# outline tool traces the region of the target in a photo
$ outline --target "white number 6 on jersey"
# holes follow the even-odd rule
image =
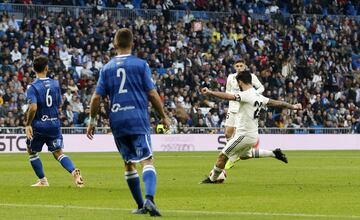
[[[127,89],[124,89],[125,82],[126,78],[126,72],[124,68],[119,68],[117,71],[117,77],[121,77],[121,81],[119,89],[119,94],[126,93],[127,93]]]
[[[46,103],[47,107],[51,107],[52,105],[52,96],[50,94],[50,89],[47,89],[46,96]]]

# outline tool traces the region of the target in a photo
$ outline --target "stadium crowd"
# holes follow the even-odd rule
[[[178,10],[185,10],[187,9],[199,11],[213,11],[228,12],[240,9],[252,13],[259,13],[259,14],[276,12],[278,9],[285,13],[298,14],[306,13],[309,14],[325,14],[359,15],[360,7],[360,2],[356,0],[273,0],[249,0],[245,1],[241,0],[165,0],[87,0],[6,0],[5,2],[19,3],[24,4],[36,4],[59,5],[65,5],[102,7],[125,8],[132,9],[136,8],[153,9],[165,10],[169,9]]]
[[[89,102],[101,69],[115,53],[112,44],[112,38],[117,28],[128,27],[132,29],[135,37],[134,48],[134,55],[147,60],[153,71],[153,78],[172,123],[171,131],[176,134],[189,132],[188,127],[222,127],[226,117],[227,103],[212,99],[208,100],[201,96],[200,90],[203,86],[225,92],[226,76],[234,71],[232,66],[235,60],[244,59],[252,73],[256,74],[265,86],[264,95],[276,99],[282,99],[292,103],[299,102],[303,104],[304,110],[292,113],[270,108],[259,123],[260,127],[294,128],[309,127],[340,127],[351,128],[358,133],[360,129],[360,67],[359,22],[352,17],[300,16],[283,16],[278,12],[271,20],[265,21],[252,19],[242,10],[234,10],[232,15],[223,19],[197,21],[188,9],[183,19],[172,23],[163,16],[147,20],[140,17],[130,20],[125,18],[119,19],[108,11],[96,11],[96,15],[80,13],[78,19],[63,13],[47,14],[43,11],[37,19],[31,19],[26,16],[18,23],[14,15],[3,13],[0,19],[0,126],[10,127],[23,126],[26,100],[25,93],[27,87],[34,77],[31,67],[33,57],[40,55],[49,56],[49,77],[60,80],[63,97],[61,119],[63,127],[84,127],[89,121]],[[109,101],[105,100],[101,106],[98,126],[109,126],[107,115]],[[150,109],[152,127],[155,129],[158,119],[157,115]]]

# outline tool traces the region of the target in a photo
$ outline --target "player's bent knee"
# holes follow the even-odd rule
[[[125,162],[125,171],[131,171],[136,170],[136,164],[132,162]]]
[[[34,152],[28,147],[27,150],[27,152],[30,156],[36,154],[38,153]]]
[[[230,139],[232,135],[232,132],[228,129],[225,130],[225,135],[226,139]]]
[[[144,165],[148,164],[152,164],[153,162],[153,158],[154,157],[150,156],[149,157],[139,162],[142,164],[146,164]]]
[[[32,158],[38,157],[40,155],[36,152],[31,152],[30,154],[29,152],[29,157]]]
[[[152,157],[149,158],[140,162],[142,166],[143,167],[147,165],[153,165],[153,161]]]
[[[53,151],[52,153],[55,159],[58,160],[58,159],[62,154],[63,156],[63,151],[60,149]]]
[[[228,133],[225,133],[225,137],[227,141],[228,139],[228,142],[231,138],[233,136]]]

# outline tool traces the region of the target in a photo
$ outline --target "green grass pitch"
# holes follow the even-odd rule
[[[232,169],[228,173],[228,178],[225,184],[211,185],[202,185],[198,184],[211,169],[217,156],[216,152],[155,153],[158,177],[158,184],[156,198],[157,204],[163,215],[163,219],[240,219],[244,220],[263,219],[274,219],[278,220],[293,219],[360,219],[360,151],[288,151],[289,165],[270,158],[241,161]],[[149,219],[149,216],[135,216],[130,214],[130,210],[135,207],[123,175],[123,162],[118,153],[69,153],[74,162],[81,170],[87,186],[80,189],[73,186],[72,177],[47,153],[42,153],[41,157],[46,175],[50,184],[50,188],[33,188],[29,186],[36,181],[36,177],[31,168],[26,154],[0,154],[0,220],[24,219],[28,220],[37,219],[85,220],[94,219]]]

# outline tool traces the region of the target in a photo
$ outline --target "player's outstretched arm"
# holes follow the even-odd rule
[[[208,88],[204,88],[201,90],[204,95],[208,95],[216,97],[227,100],[233,100],[233,101],[237,100],[236,96],[232,94],[222,92],[218,92],[210,90]]]
[[[160,97],[158,93],[155,89],[151,89],[148,93],[148,97],[150,102],[151,102],[155,109],[159,114],[162,120],[162,124],[166,127],[164,128],[169,128],[170,124],[170,122],[166,115],[162,104],[161,101]]]
[[[293,110],[300,110],[302,109],[302,105],[300,103],[294,104],[293,105],[286,102],[270,99],[268,100],[270,101],[266,104],[269,106],[276,107],[285,108]]]
[[[87,128],[87,137],[91,140],[93,139],[95,128],[97,123],[96,119],[100,105],[101,96],[95,92],[92,97],[90,105],[90,120],[89,124]]]
[[[33,133],[31,125],[36,113],[37,109],[37,104],[35,103],[33,103],[29,105],[26,116],[25,126],[26,135],[28,139],[32,139]]]
[[[262,93],[266,90],[265,89],[264,87],[258,78],[255,74],[252,74],[252,84],[255,88],[257,92],[261,94]]]

